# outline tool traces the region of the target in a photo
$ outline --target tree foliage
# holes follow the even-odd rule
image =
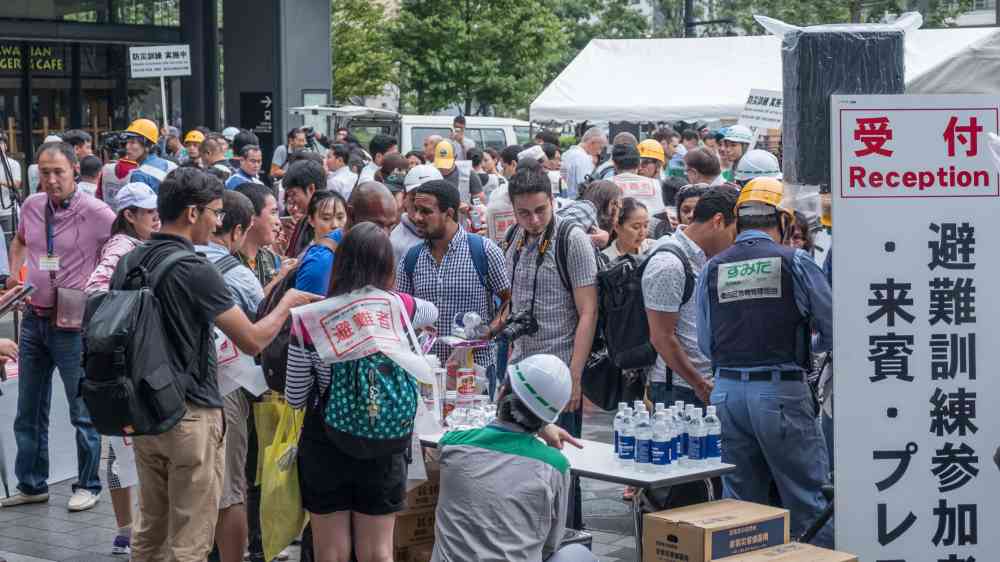
[[[523,109],[553,76],[554,63],[566,49],[567,39],[560,22],[545,0],[461,0],[454,2],[437,2],[429,0],[403,0],[391,33],[400,72],[401,87],[407,104],[420,113],[433,112],[459,102],[465,113],[478,114],[488,107],[494,107],[500,112]]]
[[[396,80],[394,57],[389,45],[386,15],[380,3],[368,0],[331,0],[332,96],[338,103],[351,103],[354,98],[381,94],[386,85]]]
[[[905,0],[832,0],[828,2],[816,2],[812,0],[729,0],[719,3],[719,16],[733,19],[737,28],[748,34],[761,34],[766,31],[753,20],[753,15],[760,14],[801,26],[834,23],[877,23],[912,9],[911,4]],[[941,27],[952,25],[955,17],[971,8],[973,0],[931,0],[924,14],[924,27]],[[719,26],[715,26],[716,33]]]

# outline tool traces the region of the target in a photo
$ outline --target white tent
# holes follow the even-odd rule
[[[781,91],[782,84],[781,39],[773,35],[682,39],[592,40],[530,106],[530,116],[532,121],[631,121],[635,122],[735,118],[739,116],[751,88]],[[964,28],[954,29],[917,30],[906,34],[905,65],[907,91],[914,93],[1000,93],[1000,31],[996,28]]]

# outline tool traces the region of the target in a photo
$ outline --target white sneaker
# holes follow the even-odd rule
[[[68,503],[68,510],[72,512],[78,512],[88,510],[94,507],[99,502],[99,495],[96,495],[89,491],[81,488],[76,490]]]
[[[20,494],[0,500],[0,507],[12,507],[29,504],[40,503],[44,503],[48,501],[49,497],[48,493],[30,495],[26,494]]]

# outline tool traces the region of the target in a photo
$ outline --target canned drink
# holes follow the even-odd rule
[[[458,395],[473,395],[477,394],[476,387],[476,383],[475,368],[463,368],[458,369],[457,388]]]

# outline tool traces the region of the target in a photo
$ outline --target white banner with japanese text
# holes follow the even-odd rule
[[[969,562],[995,559],[1000,549],[1000,534],[990,531],[1000,519],[1000,502],[995,501],[1000,475],[992,457],[1000,444],[1000,409],[989,406],[1000,394],[1000,381],[988,372],[1000,359],[1000,347],[990,342],[1000,325],[1000,295],[992,290],[1000,270],[993,243],[1000,239],[1000,177],[987,148],[987,133],[997,133],[1000,116],[1000,97],[961,95],[937,96],[832,96],[831,158],[834,236],[834,332],[836,547],[871,562]]]
[[[299,323],[306,330],[320,358],[328,364],[355,360],[377,352],[382,352],[420,381],[430,384],[434,382],[430,367],[424,357],[415,352],[416,337],[399,296],[370,286],[355,291],[296,308],[292,312],[293,322]]]

